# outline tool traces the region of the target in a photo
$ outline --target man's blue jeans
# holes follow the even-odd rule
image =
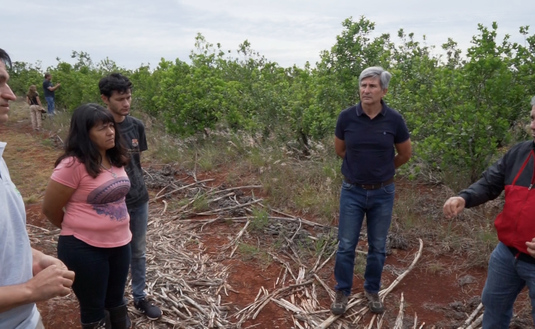
[[[45,99],[47,103],[47,111],[49,116],[53,116],[54,115],[55,101],[54,97],[45,97]]]
[[[527,262],[516,259],[512,252],[500,241],[492,253],[489,262],[487,278],[482,295],[482,302],[485,307],[483,321],[482,325],[484,329],[497,328],[508,328],[513,314],[513,304],[521,290],[527,285],[532,307],[532,318],[535,323],[535,265]]]
[[[364,289],[371,293],[379,293],[382,272],[386,256],[386,240],[391,221],[395,192],[395,187],[394,183],[375,190],[367,190],[355,185],[350,184],[344,181],[341,188],[339,226],[338,235],[339,242],[334,273],[337,284],[334,289],[343,291],[346,295],[350,295],[353,281],[355,252],[364,218],[366,215],[368,240],[368,251],[366,268],[364,276],[365,280]]]
[[[148,202],[140,206],[135,208],[128,207],[128,211],[130,216],[130,229],[132,233],[131,248],[132,253],[131,266],[132,288],[134,300],[137,301],[145,297],[145,293],[144,291],[146,283],[146,235],[148,219]]]
[[[58,258],[63,261],[68,268],[75,272],[75,279],[72,287],[79,301],[81,318],[81,323],[89,323],[96,322],[105,317],[105,309],[117,307],[124,304],[124,295],[130,260],[130,245],[113,248],[104,248],[94,247],[72,236],[60,236],[58,240]]]

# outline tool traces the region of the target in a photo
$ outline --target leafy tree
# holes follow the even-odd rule
[[[133,84],[133,97],[131,106],[136,109],[140,109],[149,114],[156,117],[160,114],[157,102],[158,96],[162,90],[160,90],[162,75],[162,71],[165,66],[166,61],[163,58],[159,68],[152,73],[149,66],[141,66],[130,74],[129,78]]]
[[[419,133],[420,141],[418,145],[419,155],[435,169],[452,171],[461,170],[466,171],[471,181],[477,180],[480,174],[496,156],[499,148],[509,142],[509,127],[518,117],[517,105],[524,92],[522,87],[515,83],[515,76],[511,64],[512,48],[507,35],[499,46],[496,40],[497,25],[493,24],[492,31],[479,24],[480,34],[472,38],[473,46],[468,49],[466,62],[462,63],[458,60],[458,52],[454,50],[451,40],[443,47],[451,50],[446,65],[437,69],[433,84],[425,88],[430,99],[428,103],[429,109],[428,124],[413,119],[417,126],[425,128],[415,128]]]
[[[369,36],[375,30],[375,24],[363,17],[355,23],[351,17],[341,23],[344,28],[341,35],[337,36],[335,45],[330,50],[321,52],[321,62],[317,63],[317,68],[314,73],[316,85],[314,89],[314,103],[307,107],[307,111],[304,116],[311,126],[310,137],[321,138],[329,134],[333,134],[337,116],[341,110],[357,103],[359,86],[358,78],[363,69],[370,66],[382,66],[388,69],[390,64],[390,55],[391,44],[389,34],[384,34],[374,39]]]
[[[169,132],[184,135],[190,135],[207,128],[213,128],[221,116],[220,107],[222,100],[222,92],[225,87],[224,81],[219,77],[219,73],[215,63],[216,56],[211,45],[199,34],[196,39],[196,45],[198,52],[190,55],[192,62],[191,66],[177,59],[175,63],[162,62],[157,70],[161,75],[161,94],[154,99],[165,121],[166,128]]]
[[[24,62],[17,61],[12,63],[12,68],[10,71],[10,80],[9,84],[13,92],[17,95],[21,96],[26,94],[28,90],[31,85],[36,85],[37,91],[41,94],[42,87],[42,83],[44,78],[41,72],[39,65],[35,66]]]
[[[189,64],[179,59],[172,61],[162,59],[154,70],[147,66],[141,66],[132,72],[121,68],[108,58],[95,64],[87,52],[72,51],[73,65],[59,60],[56,66],[48,68],[56,81],[63,84],[56,94],[58,107],[71,110],[84,102],[99,102],[98,80],[111,72],[120,72],[129,76],[134,84],[133,107],[141,109],[162,122],[170,133],[186,136],[214,128],[248,132],[257,137],[275,138],[284,143],[295,143],[306,154],[314,141],[332,135],[339,112],[358,102],[358,78],[363,69],[370,66],[381,66],[394,74],[385,101],[404,115],[414,143],[414,168],[425,168],[443,176],[452,171],[475,181],[479,174],[511,141],[526,138],[523,128],[526,122],[529,100],[535,93],[535,36],[529,34],[529,26],[519,27],[519,33],[524,36],[524,43],[511,43],[508,35],[498,41],[496,22],[490,28],[478,24],[478,33],[472,39],[472,45],[464,55],[454,40],[450,39],[441,47],[445,55],[435,55],[435,46],[427,46],[424,35],[421,42],[414,34],[400,29],[397,34],[399,40],[392,42],[388,33],[372,37],[376,25],[362,16],[357,21],[350,17],[342,22],[342,30],[329,50],[322,51],[315,67],[308,63],[302,68],[295,66],[284,68],[255,51],[246,39],[235,52],[223,50],[220,44],[212,45],[199,33],[195,40],[195,50],[191,52]],[[11,86],[18,95],[25,94],[30,84],[42,85],[43,73],[39,64],[34,66],[15,61],[11,74]]]

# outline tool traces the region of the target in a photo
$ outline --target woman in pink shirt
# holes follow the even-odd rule
[[[72,286],[80,305],[82,328],[109,328],[118,329],[129,328],[130,322],[127,313],[127,306],[123,296],[129,269],[131,233],[129,229],[129,217],[125,202],[125,197],[131,185],[124,168],[128,161],[126,150],[120,142],[120,135],[117,130],[113,116],[106,108],[96,104],[86,104],[77,108],[72,115],[69,133],[65,143],[64,153],[57,159],[54,170],[46,190],[43,205],[43,212],[53,224],[61,229],[58,245],[58,256],[77,277]]]

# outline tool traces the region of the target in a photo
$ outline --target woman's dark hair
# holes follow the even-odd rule
[[[101,171],[102,158],[98,149],[90,138],[89,132],[92,127],[99,124],[113,123],[115,128],[115,146],[105,152],[109,159],[111,164],[117,167],[124,167],[128,162],[127,151],[121,139],[119,130],[113,116],[109,110],[98,104],[89,103],[79,106],[73,113],[71,120],[69,132],[64,147],[64,153],[55,161],[55,167],[65,158],[72,156],[75,157],[84,164],[89,175],[94,178],[98,176]]]

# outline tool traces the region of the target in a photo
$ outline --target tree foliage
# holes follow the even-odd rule
[[[58,60],[57,66],[46,68],[62,86],[56,94],[58,107],[71,110],[84,102],[99,102],[98,82],[104,75],[119,71],[129,76],[134,83],[133,106],[162,121],[168,132],[182,137],[217,128],[248,132],[257,138],[274,138],[284,143],[295,142],[306,155],[313,141],[332,136],[339,111],[358,102],[358,78],[361,71],[368,66],[381,66],[394,74],[385,101],[404,115],[414,144],[414,170],[423,168],[438,173],[461,171],[472,180],[512,142],[527,137],[522,128],[526,122],[530,99],[535,93],[535,35],[530,35],[528,26],[519,27],[519,32],[524,38],[524,44],[511,42],[508,35],[499,41],[497,22],[488,27],[479,24],[465,55],[452,38],[439,47],[427,45],[425,36],[420,40],[413,34],[400,29],[394,39],[389,34],[375,35],[375,24],[364,17],[355,20],[351,17],[342,22],[342,30],[329,50],[322,51],[315,66],[308,63],[302,68],[295,66],[284,68],[255,51],[246,39],[235,52],[224,50],[220,44],[212,45],[199,33],[195,40],[195,49],[191,52],[188,63],[178,59],[171,61],[162,58],[155,69],[144,65],[133,71],[122,69],[109,59],[94,64],[88,53],[73,51],[74,65]],[[16,94],[25,94],[30,84],[41,85],[44,71],[39,67],[15,61],[11,74],[11,85]]]

